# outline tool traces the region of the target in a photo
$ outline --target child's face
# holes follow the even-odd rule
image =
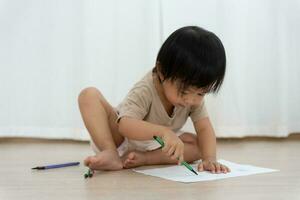
[[[168,101],[173,105],[177,107],[179,107],[196,106],[200,104],[203,99],[205,95],[205,93],[202,89],[193,87],[188,87],[187,89],[183,91],[179,91],[179,86],[178,82],[173,82],[169,80],[164,80],[163,85],[164,93]]]

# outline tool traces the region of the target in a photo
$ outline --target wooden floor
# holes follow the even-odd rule
[[[44,171],[32,171],[31,167],[39,165],[72,161],[81,161],[91,153],[88,143],[71,141],[55,141],[27,139],[0,139],[0,199],[4,200],[63,199],[102,199],[106,200],[115,199],[121,200],[128,199],[169,199],[173,200],[180,199],[203,199],[207,200],[216,199],[244,200],[265,199],[282,199],[287,200],[300,199],[300,137],[299,135],[286,139],[234,139],[218,140],[218,146],[219,158],[243,164],[250,164],[270,168],[279,169],[280,172],[239,177],[214,181],[185,184],[166,180],[136,173],[130,170],[126,170],[111,172],[97,172],[92,179],[86,180],[82,177],[87,169],[82,165],[75,167],[48,170]]]

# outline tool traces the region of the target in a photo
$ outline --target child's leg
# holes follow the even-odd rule
[[[119,156],[117,151],[117,147],[123,142],[124,138],[119,134],[117,125],[115,122],[117,116],[112,107],[105,99],[101,93],[95,88],[86,88],[79,94],[78,101],[81,114],[86,127],[93,141],[97,147],[101,152],[95,156],[90,156],[85,160],[85,164],[92,169],[105,170],[115,170],[122,169],[122,163]]]
[[[130,168],[139,166],[144,165],[148,165],[169,164],[176,164],[178,160],[173,160],[159,149],[156,150],[147,152],[134,151],[130,152],[129,152],[123,156],[122,161],[123,159],[123,164],[125,168]],[[179,136],[179,137],[184,143],[184,160],[187,162],[192,162],[201,159],[200,149],[199,148],[196,135],[189,133],[185,133]]]

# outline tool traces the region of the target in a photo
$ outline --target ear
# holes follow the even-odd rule
[[[157,61],[156,64],[155,68],[156,66],[156,72],[158,75],[158,77],[161,83],[162,83],[166,80],[165,79],[162,73],[161,72],[161,63],[160,65],[159,61]]]

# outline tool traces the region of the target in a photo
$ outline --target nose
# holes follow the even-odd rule
[[[199,95],[190,95],[183,99],[183,101],[186,107],[187,106],[194,106],[199,105],[203,98],[204,97],[200,97]]]

